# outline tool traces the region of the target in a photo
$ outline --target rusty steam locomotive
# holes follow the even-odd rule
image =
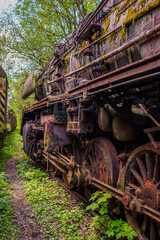
[[[115,200],[122,203],[127,220],[137,231],[140,239],[160,239],[160,103],[160,0],[103,0],[95,11],[90,14],[81,22],[78,30],[69,36],[65,43],[60,45],[53,58],[35,80],[35,90],[32,86],[33,70],[23,87],[23,98],[29,96],[34,90],[38,102],[23,112],[22,126],[21,130],[24,140],[24,150],[32,159],[46,161],[47,169],[54,175],[61,175],[69,188],[85,188],[88,197],[95,187],[109,192]]]

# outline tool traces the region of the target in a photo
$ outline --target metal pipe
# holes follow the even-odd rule
[[[101,1],[101,2],[97,8],[91,15],[88,20],[87,22],[86,20],[86,24],[82,27],[81,33],[83,33],[87,27],[92,21],[97,14],[103,7],[108,1],[109,0],[105,0]]]
[[[102,57],[98,58],[90,63],[86,65],[85,66],[80,68],[65,75],[65,77],[68,77],[72,75],[80,72],[81,71],[86,70],[84,69],[88,68],[105,60],[112,57],[117,54],[125,50],[142,41],[143,41],[156,33],[160,30],[160,24],[157,25],[151,29],[143,32],[142,33],[141,35],[136,37],[132,40],[130,42],[126,43],[120,47],[107,54],[103,55]]]
[[[48,80],[48,84],[51,84],[63,79],[63,77],[60,77],[53,80],[49,81]]]
[[[74,88],[69,90],[69,93],[76,91],[77,91],[77,89],[85,88],[83,87],[86,86],[91,85],[96,82],[100,82],[102,80],[107,79],[115,75],[117,75],[123,72],[128,71],[128,70],[137,68],[137,66],[141,66],[151,62],[155,60],[160,58],[160,54],[157,54],[150,56],[140,60],[127,65],[123,67],[117,69],[106,74],[102,75],[87,82]]]
[[[93,42],[79,51],[74,54],[74,56],[75,56],[89,48],[93,45],[102,40],[108,36],[112,34],[117,31],[122,29],[122,26],[120,26],[115,29],[104,35]]]
[[[44,151],[42,155],[46,158],[48,157],[48,161],[52,163],[50,164],[52,164],[63,173],[66,173],[67,168],[63,167],[65,166],[60,166],[58,162],[56,163],[54,160],[56,159],[50,160],[52,159],[52,155],[48,154],[47,155]]]
[[[159,77],[160,76],[160,72],[155,72],[157,73],[149,74],[149,75],[136,78],[135,78],[131,80],[126,81],[121,83],[115,84],[115,85],[104,88],[90,93],[88,94],[90,95],[98,93],[105,91],[109,89],[111,89],[125,85],[139,81],[146,80],[148,80]]]
[[[116,188],[97,179],[92,177],[91,178],[91,185],[98,187],[97,186],[102,190],[104,190],[104,189],[109,191],[113,193],[111,194],[118,197],[116,198],[120,198],[122,199],[124,195],[124,192],[123,192]]]
[[[156,124],[159,128],[160,126],[160,124],[155,120],[157,119],[155,119],[148,113],[146,109],[142,104],[138,104],[139,106],[146,115],[155,123],[155,126]]]

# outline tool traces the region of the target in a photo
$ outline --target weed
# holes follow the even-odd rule
[[[48,178],[48,174],[41,171],[32,166],[30,161],[23,161],[19,160],[17,164],[18,173],[20,177],[23,181],[24,192],[26,196],[28,201],[32,205],[32,210],[31,217],[36,218],[37,224],[40,223],[43,225],[43,230],[44,234],[48,237],[53,237],[53,239],[88,239],[88,236],[93,236],[93,228],[91,231],[89,228],[89,224],[87,220],[88,214],[79,206],[73,206],[71,209],[69,202],[71,199],[61,186],[56,182]],[[94,236],[99,235],[94,229]],[[83,230],[82,230],[84,226],[88,230],[84,232]]]
[[[138,235],[126,222],[121,219],[112,220],[108,214],[108,198],[109,200],[112,196],[105,192],[101,191],[94,193],[91,198],[91,201],[95,201],[87,207],[87,210],[91,209],[93,211],[97,209],[99,209],[99,214],[101,214],[93,218],[93,221],[90,227],[94,227],[97,229],[101,227],[103,233],[107,235],[109,237],[116,237],[116,239],[122,239],[120,238],[131,240],[138,236]]]
[[[5,159],[14,155],[13,153],[12,144],[10,146],[6,146],[12,138],[12,140],[15,139],[11,137],[10,139],[7,137],[4,143],[4,148],[0,150],[0,239],[2,240],[9,239],[16,240],[18,235],[18,231],[16,226],[13,223],[13,214],[14,216],[12,205],[11,207],[10,201],[11,197],[8,190],[14,189],[13,188],[13,186],[9,186],[7,180],[5,170],[6,166],[5,165]]]

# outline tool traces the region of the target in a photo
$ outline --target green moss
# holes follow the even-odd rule
[[[125,40],[126,36],[126,28],[122,28],[120,32],[120,33],[122,40]]]
[[[133,25],[135,21],[135,17],[137,13],[136,12],[135,8],[133,7],[127,11],[129,12],[127,13],[124,21],[123,22],[122,26],[124,27],[129,24],[132,23]]]
[[[120,33],[123,40],[125,39],[126,35],[126,27],[130,24],[134,24],[136,20],[143,16],[144,15],[148,13],[159,6],[160,6],[160,0],[155,0],[151,3],[147,4],[148,5],[144,7],[139,9],[137,12],[133,6],[131,9],[129,9],[124,21],[123,20],[122,29]],[[147,0],[139,0],[139,6],[143,5],[146,1]]]
[[[111,14],[120,8],[122,2],[119,3],[119,4],[115,6],[111,12]]]
[[[96,38],[98,36],[96,35],[98,34],[94,33],[91,38],[93,42]]]
[[[110,18],[108,18],[105,23],[105,27],[103,31],[103,33],[104,35],[108,33],[108,29],[110,25]]]
[[[120,20],[121,16],[122,15],[117,12],[116,13],[116,17],[115,22],[117,25]]]
[[[83,41],[80,47],[79,47],[77,52],[81,51],[81,50],[89,45],[89,41]]]
[[[138,3],[139,6],[143,6],[148,0],[139,0]]]
[[[110,33],[109,40],[110,44],[112,42],[114,42],[115,45],[117,43],[115,41],[118,34],[119,33],[115,32],[111,34]]]

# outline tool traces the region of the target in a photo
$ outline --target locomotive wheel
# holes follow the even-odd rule
[[[141,201],[142,202],[151,208],[155,209],[155,210],[159,211],[160,207],[160,173],[159,175],[160,167],[160,149],[155,149],[151,143],[144,145],[139,147],[133,151],[128,160],[125,168],[124,181],[124,191],[130,193],[131,197],[136,197],[137,201]],[[160,224],[151,218],[145,215],[135,211],[129,207],[130,210],[125,210],[126,218],[128,222],[137,232],[139,236],[139,239],[145,239],[156,240],[160,239]],[[157,143],[157,146],[160,147],[160,143]]]
[[[108,138],[99,137],[92,140],[91,141],[88,145],[85,152],[85,168],[87,168],[90,172],[92,177],[94,177],[98,179],[103,182],[104,182],[113,186],[116,186],[117,182],[119,167],[119,163],[117,157],[117,153],[113,145],[110,140],[106,139]],[[87,186],[89,187],[85,187],[85,196],[86,196],[89,201],[91,196],[91,195],[97,190],[92,187],[93,186]]]
[[[79,141],[74,138],[72,140],[72,144],[57,147],[56,151],[67,157],[69,159],[74,158],[74,159],[78,164],[79,162],[79,160],[81,156],[80,147],[79,149],[80,144]],[[66,174],[62,174],[62,177],[65,184],[68,189],[73,189],[75,187],[72,181],[70,181],[68,180],[72,177],[72,173],[70,170],[67,174],[66,176]],[[77,144],[79,143],[79,145]]]
[[[23,128],[23,147],[25,152],[30,158],[34,159],[33,150],[35,141],[32,135],[32,138],[31,135],[31,128],[30,124],[25,124],[25,126]]]
[[[98,179],[103,182],[104,182],[113,186],[116,186],[118,176],[119,164],[117,157],[117,153],[113,145],[110,140],[106,139],[108,138],[99,137],[92,140],[89,144],[86,149],[85,156],[85,166],[90,172],[92,176]]]

